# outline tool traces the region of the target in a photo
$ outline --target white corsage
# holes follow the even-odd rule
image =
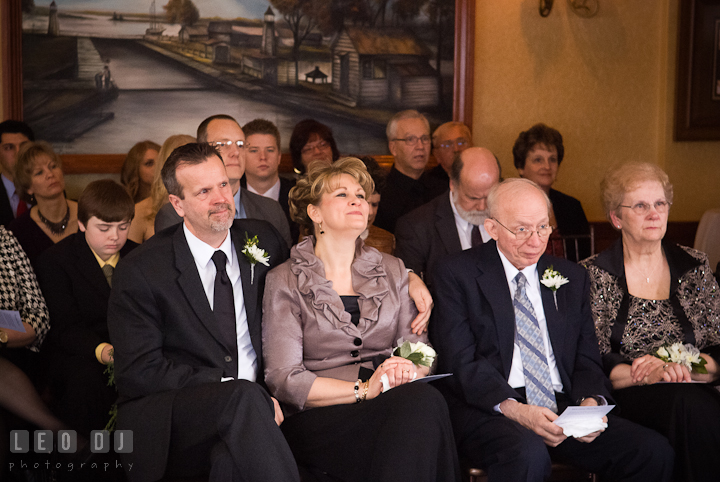
[[[254,278],[254,268],[255,264],[260,263],[266,266],[269,266],[269,256],[266,251],[258,246],[259,242],[257,235],[252,238],[249,238],[247,232],[245,234],[246,242],[242,252],[245,256],[251,266],[251,284],[253,284]]]
[[[680,342],[669,345],[663,345],[656,352],[655,356],[667,363],[674,363],[685,366],[689,370],[695,373],[702,374],[707,374],[707,370],[705,366],[707,362],[700,354],[700,350],[690,343],[684,345]]]
[[[554,270],[552,265],[546,269],[540,281],[541,283],[552,291],[556,308],[557,311],[558,307],[557,302],[556,292],[561,286],[569,282],[569,280],[563,276],[557,271]]]

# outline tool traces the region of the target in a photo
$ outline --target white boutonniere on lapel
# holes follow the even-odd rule
[[[251,285],[254,281],[254,268],[255,264],[260,263],[266,266],[269,266],[269,256],[266,251],[258,246],[259,242],[257,235],[250,239],[246,231],[245,235],[246,241],[242,252],[251,266]]]
[[[569,280],[563,276],[557,271],[554,270],[552,265],[546,269],[540,281],[541,283],[552,291],[556,308],[558,311],[557,298],[556,293],[559,288],[565,284],[569,282]]]

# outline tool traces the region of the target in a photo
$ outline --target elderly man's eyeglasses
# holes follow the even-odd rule
[[[517,231],[513,231],[508,228],[497,220],[496,218],[491,218],[501,226],[514,235],[518,241],[523,241],[527,240],[531,237],[534,232],[537,232],[539,238],[545,238],[549,236],[553,230],[553,226],[544,224],[539,226],[536,230],[532,230],[525,227],[519,227]]]
[[[467,140],[463,138],[456,138],[458,139],[445,141],[439,144],[439,147],[443,149],[452,149],[456,147],[459,149],[463,149],[469,144]]]
[[[418,141],[421,141],[423,145],[428,145],[431,140],[430,136],[426,135],[421,136],[423,137],[411,136],[404,138],[396,138],[392,141],[403,141],[407,146],[411,147],[417,145]]]
[[[643,202],[639,202],[631,206],[623,205],[618,206],[621,207],[632,209],[635,214],[640,215],[645,215],[649,213],[651,207],[654,207],[657,212],[662,214],[668,212],[671,205],[668,201],[663,200],[661,201],[657,201],[652,204],[650,204]]]
[[[233,145],[236,145],[240,149],[244,147],[244,140],[228,141],[218,141],[208,142],[209,145],[218,149],[228,148]]]

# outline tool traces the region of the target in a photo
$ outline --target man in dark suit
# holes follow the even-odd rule
[[[566,437],[562,428],[552,422],[569,405],[591,406],[610,402],[609,382],[603,373],[590,309],[589,280],[586,271],[570,261],[543,255],[552,229],[549,225],[549,199],[537,185],[525,179],[510,179],[493,188],[488,199],[489,217],[484,224],[493,241],[448,257],[437,268],[435,279],[436,320],[430,325],[431,339],[439,355],[440,371],[454,373],[444,388],[452,419],[460,456],[487,471],[490,481],[543,481],[550,475],[551,458],[600,474],[602,480],[649,481],[669,480],[672,473],[673,453],[668,441],[657,433],[612,415],[605,418],[607,428],[573,438]],[[541,279],[553,268],[568,281],[554,292],[541,283]]]
[[[431,287],[434,267],[444,256],[466,249],[491,239],[482,224],[487,216],[486,209],[486,198],[491,188],[500,181],[500,167],[494,155],[489,150],[477,147],[465,150],[457,154],[450,170],[450,191],[438,197],[400,218],[396,226],[396,248],[395,255],[403,260],[406,266],[422,276],[426,284]]]
[[[111,291],[112,274],[119,261],[138,245],[127,239],[129,226],[134,214],[134,203],[124,187],[111,180],[99,180],[89,184],[80,196],[78,203],[78,219],[79,231],[62,240],[47,250],[39,257],[36,268],[38,279],[50,313],[51,329],[44,349],[48,349],[52,362],[50,368],[50,382],[53,389],[54,409],[60,418],[86,437],[94,430],[102,430],[110,419],[108,412],[118,396],[114,387],[109,387],[105,367],[112,359],[112,347],[107,327],[108,301]]]
[[[430,129],[428,121],[422,114],[415,110],[405,110],[394,115],[388,123],[386,131],[389,149],[394,158],[393,166],[387,178],[386,189],[381,193],[381,199],[374,224],[394,234],[397,219],[434,198],[438,191],[443,192],[447,188],[447,184],[428,175],[425,171],[429,158],[431,146]]]
[[[227,115],[214,115],[204,120],[197,129],[197,141],[201,143],[208,143],[217,148],[225,164],[231,185],[235,208],[235,219],[260,219],[270,222],[281,234],[289,247],[293,244],[287,219],[279,203],[275,201],[251,192],[241,187],[241,180],[245,171],[245,135],[235,119]],[[170,226],[180,223],[182,219],[169,203],[159,210],[154,223],[156,233]]]
[[[279,167],[281,160],[281,143],[280,132],[272,122],[264,119],[255,119],[245,124],[242,128],[245,138],[245,174],[241,181],[241,186],[251,192],[277,201],[284,211],[289,223],[293,243],[297,241],[299,236],[299,226],[290,219],[288,197],[290,189],[295,186],[295,180],[279,176]]]
[[[24,143],[35,140],[34,134],[31,128],[24,122],[12,120],[7,120],[0,123],[0,181],[0,225],[7,226],[14,219],[28,209],[28,205],[18,197],[14,184],[14,170],[20,148]]]
[[[295,461],[278,427],[283,418],[277,401],[270,397],[262,384],[261,305],[267,271],[287,258],[287,244],[271,224],[260,220],[235,220],[230,182],[222,161],[214,148],[206,143],[182,146],[170,155],[161,172],[172,206],[185,221],[175,228],[159,232],[124,260],[115,274],[109,309],[109,330],[115,350],[115,373],[119,394],[118,429],[131,429],[134,436],[134,450],[124,457],[126,472],[131,481],[151,481],[167,476],[195,476],[209,469],[211,481],[299,480]]]

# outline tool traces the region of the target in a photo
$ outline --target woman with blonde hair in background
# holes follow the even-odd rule
[[[128,153],[121,170],[121,184],[125,186],[134,202],[138,203],[149,196],[151,187],[156,171],[156,160],[161,146],[152,141],[147,140],[135,144]]]
[[[160,173],[165,162],[174,149],[186,144],[196,142],[196,139],[191,136],[182,134],[170,136],[163,144],[158,153],[154,176],[151,187],[150,196],[135,204],[135,216],[132,221],[127,238],[137,243],[141,243],[153,236],[155,232],[154,225],[154,221],[158,211],[162,206],[168,202],[168,194],[162,181]]]

